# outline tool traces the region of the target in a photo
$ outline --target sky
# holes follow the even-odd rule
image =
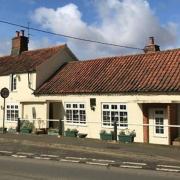
[[[179,9],[180,5],[180,0],[15,0],[0,0],[0,20],[2,20],[27,26],[29,22],[30,27],[36,28],[56,33],[104,42],[140,48],[144,48],[148,41],[148,37],[154,36],[156,44],[160,45],[161,50],[165,50],[171,48],[180,48],[180,13]],[[30,30],[29,50],[54,46],[66,43],[68,46],[78,58],[83,60],[106,56],[114,56],[128,54],[142,53],[142,50],[136,50],[84,42],[58,36],[55,36]],[[10,54],[11,46],[11,40],[15,35],[15,31],[23,29],[22,28],[0,23],[0,56],[2,56]]]

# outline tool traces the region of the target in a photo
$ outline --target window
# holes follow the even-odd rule
[[[11,91],[16,91],[17,89],[17,79],[16,75],[12,75],[11,78]]]
[[[10,121],[17,121],[19,116],[19,110],[18,105],[14,105],[11,104],[7,105],[6,112],[7,120]]]
[[[65,105],[66,109],[66,121],[67,123],[80,124],[86,124],[86,119],[85,104],[81,103],[68,103]]]
[[[102,120],[103,126],[113,126],[114,121],[116,120],[117,122],[117,126],[120,127],[126,127],[128,126],[127,122],[128,124],[128,117],[127,119],[128,114],[127,112],[127,108],[125,104],[113,104],[107,103],[109,104],[102,104],[102,114],[103,118]]]
[[[164,125],[163,127],[164,123],[164,111],[162,110],[156,110],[155,113],[155,126],[156,124],[155,129],[155,133],[161,135],[159,134],[164,134]]]

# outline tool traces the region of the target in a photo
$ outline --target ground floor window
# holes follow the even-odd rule
[[[8,104],[6,107],[6,116],[8,121],[17,121],[19,116],[19,108],[17,104]]]
[[[86,117],[85,104],[81,103],[67,103],[65,104],[66,116],[66,121],[67,123],[80,124],[86,124]]]
[[[128,119],[127,106],[126,104],[114,103],[103,103],[102,106],[102,122],[103,126],[113,126],[114,121],[116,120],[117,122],[117,126],[122,127],[128,127]]]

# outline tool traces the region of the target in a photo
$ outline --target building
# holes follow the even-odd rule
[[[37,99],[34,95],[34,90],[41,86],[46,80],[50,77],[65,63],[69,61],[76,61],[77,59],[67,46],[66,44],[55,47],[28,51],[28,38],[24,35],[24,31],[16,32],[16,36],[12,40],[12,48],[10,56],[0,57],[0,89],[7,87],[10,91],[10,95],[6,101],[6,117],[5,126],[8,128],[12,128],[16,127],[17,123],[17,117],[28,119],[35,119],[40,117],[47,120],[46,113],[42,111],[42,115],[36,115],[35,109],[41,109],[41,105],[44,105],[45,100],[35,100]],[[4,99],[0,98],[0,125],[2,128],[3,120],[3,100]],[[31,112],[31,117],[27,114]]]
[[[113,121],[117,119],[118,131],[125,128],[134,129],[136,133],[135,142],[141,142],[159,144],[171,144],[174,139],[180,135],[180,128],[174,127],[168,127],[168,125],[180,125],[180,49],[176,49],[161,51],[158,45],[154,44],[154,39],[151,37],[148,44],[144,49],[145,53],[143,54],[101,58],[87,61],[78,61],[66,46],[61,46],[53,49],[61,49],[59,53],[48,53],[52,50],[51,48],[39,50],[22,52],[19,56],[0,57],[0,77],[2,81],[1,87],[8,87],[11,83],[11,94],[7,101],[6,110],[6,124],[8,128],[8,121],[14,110],[16,111],[16,103],[13,107],[13,102],[19,102],[19,113],[14,116],[19,116],[24,119],[40,119],[45,121],[44,127],[56,127],[58,123],[47,121],[50,119],[60,119],[64,120],[64,128],[77,129],[82,133],[87,133],[89,138],[99,138],[100,130],[113,131]],[[14,86],[18,89],[14,92],[12,86]],[[19,65],[13,65],[16,60]],[[149,126],[143,126],[143,124],[149,124]],[[9,111],[10,106],[14,108]],[[34,61],[37,63],[30,64]],[[53,67],[52,61],[55,62]],[[16,80],[12,79],[16,76]],[[11,59],[9,61],[4,59]],[[38,55],[42,51],[43,53]]]

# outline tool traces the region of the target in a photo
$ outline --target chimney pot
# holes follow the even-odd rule
[[[149,45],[154,45],[154,37],[149,37]]]
[[[24,36],[24,30],[21,30],[21,36]]]
[[[16,37],[19,37],[20,36],[20,32],[18,31],[16,31]]]

